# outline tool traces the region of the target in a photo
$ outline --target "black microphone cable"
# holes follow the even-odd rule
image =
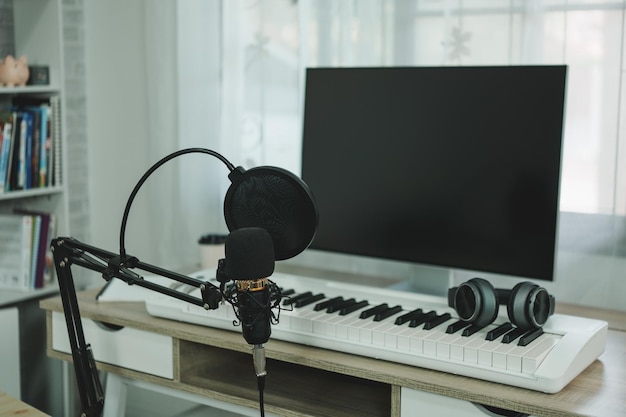
[[[260,375],[262,376],[257,376],[258,389],[259,393],[259,403],[260,415],[261,417],[265,417],[264,402],[264,395],[265,379],[265,375]]]
[[[276,325],[279,321],[279,314],[275,314],[272,310],[276,309],[281,310],[280,303],[282,298],[280,289],[274,282],[267,280],[266,284],[269,297],[263,304],[256,295],[252,295],[246,291],[237,291],[237,284],[232,284],[227,287],[223,281],[220,288],[224,296],[224,300],[231,304],[237,319],[232,323],[237,326],[241,324],[244,337],[248,342],[253,342],[252,347],[252,355],[255,374],[257,378],[257,384],[259,395],[259,408],[261,417],[265,417],[264,404],[264,400],[265,380],[267,375],[265,349],[263,344],[269,339],[269,334],[259,336],[256,332],[260,328],[264,328],[263,324],[268,322]]]

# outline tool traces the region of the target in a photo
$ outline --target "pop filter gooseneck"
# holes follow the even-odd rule
[[[157,162],[142,176],[132,191],[126,204],[120,230],[120,255],[118,267],[124,266],[133,267],[129,263],[133,262],[135,258],[127,259],[125,244],[125,232],[131,205],[140,188],[154,171],[172,159],[188,153],[204,153],[216,157],[226,165],[230,172],[228,176],[231,182],[224,201],[224,215],[229,231],[250,227],[259,227],[267,230],[272,238],[276,260],[285,260],[297,255],[307,248],[314,238],[318,223],[318,209],[314,198],[307,185],[294,174],[281,168],[266,166],[258,167],[247,170],[241,167],[236,167],[219,153],[205,148],[187,148],[168,155]]]
[[[126,227],[129,214],[132,203],[136,195],[141,187],[152,173],[161,166],[170,160],[182,155],[190,153],[203,153],[211,155],[222,161],[231,172],[235,169],[234,165],[219,153],[205,148],[188,148],[177,151],[166,156],[157,162],[145,172],[133,189],[127,201],[122,220],[120,232],[120,261],[122,265],[126,263],[125,234]]]

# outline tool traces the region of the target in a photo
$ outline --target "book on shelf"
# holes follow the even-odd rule
[[[5,183],[7,178],[8,164],[12,142],[14,118],[13,112],[7,112],[0,112],[0,194],[4,193],[5,189]]]
[[[61,156],[62,152],[62,144],[61,137],[62,133],[61,128],[61,106],[60,99],[57,95],[50,98],[51,114],[51,123],[50,128],[52,132],[52,141],[50,150],[52,155],[51,160],[50,175],[52,184],[56,185],[60,185],[62,182]]]
[[[53,274],[52,255],[50,248],[50,241],[55,235],[56,220],[54,214],[45,212],[21,209],[17,209],[14,214],[0,214],[0,287],[5,288],[25,290],[41,288],[52,282],[54,278]]]
[[[44,97],[18,96],[13,99],[11,107],[0,112],[0,194],[18,190],[27,190],[61,185],[61,129],[60,100],[58,96]]]
[[[29,289],[31,276],[30,272],[32,263],[32,242],[33,218],[29,215],[0,215],[0,285],[5,288],[20,289]]]

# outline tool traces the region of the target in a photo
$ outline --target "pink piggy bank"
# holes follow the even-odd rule
[[[29,71],[27,63],[27,58],[23,56],[16,60],[12,55],[8,55],[0,63],[0,86],[21,86],[25,85],[29,77]]]

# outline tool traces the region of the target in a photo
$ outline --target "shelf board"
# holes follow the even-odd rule
[[[55,86],[45,85],[28,85],[26,86],[20,86],[12,87],[0,86],[0,95],[31,94],[56,94],[60,92],[60,88]]]
[[[42,196],[55,194],[63,192],[63,186],[56,186],[52,187],[48,187],[32,189],[15,191],[0,193],[0,201],[4,201],[8,200],[19,199],[29,197]]]

